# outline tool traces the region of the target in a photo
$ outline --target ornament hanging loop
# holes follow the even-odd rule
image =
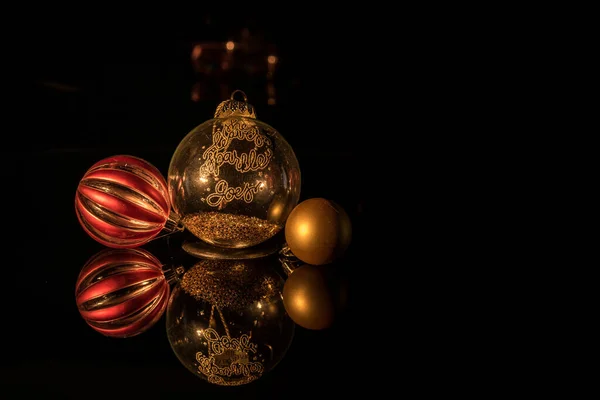
[[[239,93],[242,95],[243,99],[243,101],[247,103],[248,101],[247,95],[246,95],[244,91],[238,89],[234,91],[233,91],[230,98],[231,100],[235,100],[235,96],[238,92]]]
[[[286,244],[283,247],[279,252],[279,260],[284,271],[287,276],[288,276],[297,268],[304,264],[304,263],[300,260],[292,253],[286,242]]]
[[[279,252],[281,257],[283,257],[287,259],[297,259],[295,255],[292,252],[287,243],[286,242]]]
[[[217,107],[213,118],[245,117],[255,119],[256,119],[256,114],[253,106],[247,102],[248,100],[244,91],[237,89],[232,92],[230,99],[222,101]],[[236,100],[235,98],[238,93],[243,97],[243,100]]]
[[[185,272],[185,268],[182,266],[166,266],[166,265],[162,267],[165,278],[169,284],[177,283],[177,282],[181,281],[182,277]]]
[[[184,231],[185,228],[181,219],[180,216],[173,211],[171,211],[165,224],[163,228],[159,234],[152,239],[156,239],[171,235],[171,234]]]

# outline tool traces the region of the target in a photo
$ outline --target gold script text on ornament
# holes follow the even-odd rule
[[[215,129],[212,137],[213,143],[203,152],[202,159],[207,160],[200,168],[201,174],[208,174],[212,173],[218,175],[220,166],[226,163],[233,165],[238,172],[244,173],[250,171],[257,171],[265,168],[269,163],[272,158],[271,142],[269,138],[261,134],[259,128],[255,125],[243,120],[234,120],[224,121],[220,129]],[[249,154],[238,154],[237,151],[226,151],[234,139],[249,141],[254,143],[255,149],[250,150]],[[257,153],[256,149],[263,147],[266,143],[267,147],[266,151],[261,154]]]
[[[254,353],[256,352],[257,345],[250,342],[248,335],[244,334],[239,337],[241,338],[231,338],[227,336],[220,336],[213,328],[208,328],[202,333],[207,340],[210,350],[216,354],[223,354],[224,350],[229,350],[250,351]]]
[[[213,146],[223,149],[227,148],[233,139],[237,139],[254,142],[257,147],[261,147],[266,143],[270,146],[270,139],[260,133],[259,128],[253,123],[243,120],[238,120],[234,119],[226,121],[222,124],[222,129],[217,129],[213,135]]]
[[[196,360],[199,364],[198,371],[208,377],[209,381],[224,385],[233,385],[247,383],[261,376],[264,370],[263,365],[259,362],[250,362],[248,356],[248,352],[256,353],[257,349],[257,345],[250,342],[249,336],[244,334],[237,338],[232,338],[228,336],[220,336],[214,329],[210,328],[202,332],[208,343],[208,354],[214,353],[208,357],[201,352],[196,352]],[[237,378],[233,381],[225,381],[223,377],[231,378],[232,377]]]
[[[268,137],[262,134],[258,126],[253,122],[242,119],[230,119],[222,122],[219,127],[213,130],[212,143],[202,154],[203,163],[199,171],[202,176],[211,175],[218,176],[223,165],[228,164],[233,166],[235,170],[241,173],[261,171],[266,168],[273,158],[272,142]],[[220,180],[215,186],[215,192],[207,197],[206,202],[213,207],[221,207],[233,200],[243,200],[247,203],[251,203],[261,186],[257,183],[246,183],[242,186],[230,187],[228,181]],[[252,142],[255,146],[246,153],[238,152],[238,149],[228,150],[234,139]],[[261,153],[258,148],[265,148]]]
[[[201,373],[208,376],[214,375],[219,376],[225,376],[229,377],[234,376],[245,376],[260,375],[264,370],[263,365],[259,362],[251,362],[245,363],[233,362],[228,366],[220,367],[216,364],[214,356],[207,357],[200,352],[196,353],[196,359],[199,364],[198,368]]]
[[[266,149],[264,153],[258,153],[256,149],[252,149],[247,153],[238,154],[237,150],[217,152],[218,151],[211,151],[208,155],[206,151],[202,156],[207,160],[200,168],[200,172],[203,174],[213,174],[218,175],[220,172],[220,167],[226,163],[234,166],[237,171],[243,173],[250,171],[258,171],[264,169],[269,163],[273,154],[271,149]]]
[[[219,180],[215,186],[215,192],[206,197],[206,201],[210,206],[217,207],[223,204],[231,201],[235,199],[238,200],[242,199],[247,203],[251,203],[255,194],[259,191],[260,187],[259,183],[252,184],[245,182],[243,187],[229,187],[228,183],[224,180]]]

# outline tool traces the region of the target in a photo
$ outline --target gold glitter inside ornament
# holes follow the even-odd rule
[[[182,223],[195,236],[206,243],[225,248],[248,248],[267,241],[283,229],[287,217],[298,202],[300,193],[300,169],[293,149],[277,130],[256,118],[254,107],[247,103],[247,97],[240,91],[235,91],[229,100],[219,103],[213,118],[199,125],[186,135],[175,150],[169,166],[168,179],[169,194],[174,209],[182,218]],[[237,93],[242,93],[243,101],[233,99]]]
[[[259,218],[218,212],[203,212],[186,215],[181,221],[191,233],[209,243],[217,246],[233,248],[243,248],[251,246],[259,242],[263,242],[274,236],[281,228],[280,226]]]
[[[261,269],[246,260],[233,261],[225,260],[205,260],[198,263],[183,275],[181,286],[185,292],[198,300],[206,301],[221,309],[228,309],[236,311],[242,311],[253,303],[261,300],[269,302],[279,293],[277,289],[279,280],[276,275],[263,273]]]
[[[277,365],[285,355],[293,338],[295,325],[286,312],[283,303],[282,291],[284,283],[283,278],[274,272],[275,266],[271,258],[256,260],[201,260],[187,271],[173,289],[166,311],[167,336],[175,355],[184,366],[197,376],[213,384],[224,386],[244,385],[258,379]]]

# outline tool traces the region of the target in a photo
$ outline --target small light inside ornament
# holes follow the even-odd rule
[[[235,43],[232,41],[228,41],[226,44],[226,49],[230,51],[234,50],[235,46]]]
[[[268,60],[267,58],[269,64],[276,64],[277,62],[277,57],[273,55],[268,56]]]
[[[280,218],[280,215],[283,213],[284,209],[283,205],[279,203],[274,203],[270,210],[268,214],[270,219],[276,220]]]

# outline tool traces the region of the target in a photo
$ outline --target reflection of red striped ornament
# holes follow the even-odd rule
[[[95,330],[106,336],[123,338],[137,335],[147,330],[160,319],[166,308],[170,291],[169,284],[164,275],[160,261],[144,249],[105,249],[90,259],[82,269],[76,283],[76,304],[83,319]]]
[[[116,248],[130,248],[139,246],[151,240],[164,228],[170,214],[170,204],[166,181],[158,169],[146,161],[136,157],[125,155],[118,155],[103,159],[95,164],[85,173],[78,186],[75,201],[76,214],[82,227],[93,239],[106,246]]]

